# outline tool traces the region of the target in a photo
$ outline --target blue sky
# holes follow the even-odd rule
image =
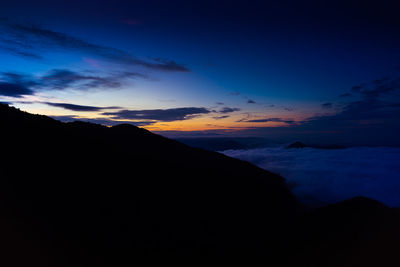
[[[2,33],[0,41],[0,99],[29,112],[45,114],[64,120],[82,119],[113,125],[120,122],[135,124],[165,134],[183,132],[189,135],[206,132],[224,136],[228,135],[277,137],[295,139],[303,136],[323,142],[357,142],[359,133],[367,131],[372,133],[367,144],[380,144],[380,140],[385,139],[387,144],[396,144],[396,135],[399,129],[398,115],[400,55],[397,30],[400,24],[395,3],[388,2],[370,3],[354,1],[236,1],[17,1],[2,3],[0,26]],[[362,85],[358,91],[351,88]]]

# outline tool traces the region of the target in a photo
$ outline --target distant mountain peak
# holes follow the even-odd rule
[[[297,141],[293,143],[288,145],[289,146],[286,146],[287,149],[298,148],[303,148],[307,147],[305,144],[299,141]]]

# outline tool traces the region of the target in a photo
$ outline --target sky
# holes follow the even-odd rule
[[[0,100],[29,112],[47,115],[63,121],[82,120],[109,125],[130,123],[167,136],[253,136],[284,140],[299,140],[316,143],[338,143],[358,145],[380,145],[399,146],[400,120],[400,57],[399,40],[400,19],[395,1],[369,3],[365,1],[106,1],[69,0],[65,1],[14,1],[2,1],[0,12]]]

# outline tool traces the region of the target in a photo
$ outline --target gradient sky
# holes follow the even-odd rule
[[[169,136],[182,135],[256,136],[293,139],[300,138],[318,142],[399,145],[398,136],[400,132],[400,60],[400,20],[396,4],[383,1],[368,4],[364,1],[114,1],[16,1],[2,2],[0,12],[0,99],[26,111],[48,115],[65,121],[80,119],[111,125],[128,122]]]

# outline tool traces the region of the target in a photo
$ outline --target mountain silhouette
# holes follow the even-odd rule
[[[63,123],[45,116],[30,114],[0,103],[1,142],[2,146],[0,200],[0,241],[3,266],[114,266],[153,265],[173,261],[175,265],[203,266],[211,261],[225,265],[259,263],[276,266],[315,266],[325,258],[313,256],[315,251],[328,258],[340,252],[340,245],[352,241],[342,259],[351,257],[360,240],[369,239],[381,242],[397,238],[399,218],[397,211],[368,199],[353,200],[317,210],[308,211],[298,203],[282,177],[245,162],[218,153],[190,147],[134,126],[125,124],[111,127],[82,122]],[[363,250],[370,251],[376,249],[373,242]],[[387,252],[384,246],[379,246],[379,251]],[[360,258],[362,253],[353,254]]]
[[[295,142],[290,144],[285,147],[288,149],[299,148],[303,148],[307,147],[306,145],[301,142],[297,141]]]

